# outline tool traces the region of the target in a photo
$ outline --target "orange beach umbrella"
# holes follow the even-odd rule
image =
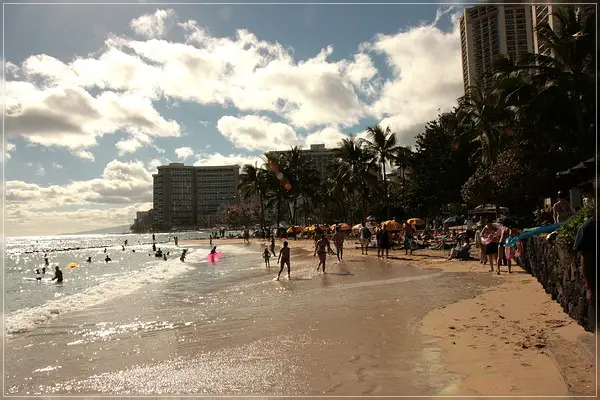
[[[402,230],[402,224],[401,224],[398,222],[393,220],[389,220],[382,223],[383,228],[387,231],[398,231]]]

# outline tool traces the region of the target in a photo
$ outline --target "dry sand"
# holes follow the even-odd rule
[[[556,302],[552,300],[535,278],[516,266],[511,274],[504,272],[499,276],[493,275],[499,282],[480,295],[439,308],[428,314],[422,321],[421,334],[436,337],[435,345],[442,349],[446,372],[461,376],[458,384],[446,389],[443,395],[484,396],[543,396],[551,393],[558,396],[595,396],[596,389],[595,335],[586,331],[567,315]],[[415,266],[421,268],[436,268],[448,272],[476,272],[482,274],[490,274],[487,266],[483,266],[477,261],[446,261],[447,251],[420,250],[413,255],[405,255],[403,250],[392,250],[389,262]],[[346,261],[368,258],[377,259],[375,250],[371,249],[368,256],[363,256],[355,239],[346,240],[344,257]],[[290,246],[312,252],[315,244],[310,240],[292,240]],[[213,239],[214,245],[244,243],[241,239]],[[200,240],[195,243],[206,243],[208,240]],[[282,245],[278,240],[276,247]]]

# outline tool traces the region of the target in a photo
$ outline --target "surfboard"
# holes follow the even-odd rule
[[[22,279],[26,281],[31,281],[36,282],[37,280],[36,278],[32,277],[23,277]],[[50,278],[42,278],[41,281],[44,282],[49,283],[47,282],[52,282],[52,279]]]

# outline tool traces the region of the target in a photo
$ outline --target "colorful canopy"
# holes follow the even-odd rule
[[[294,233],[301,233],[303,230],[304,229],[300,226],[290,226],[292,227],[288,228],[286,232],[291,234]]]
[[[389,220],[382,223],[383,228],[387,231],[398,231],[402,230],[402,224],[396,221],[392,220]]]
[[[340,223],[342,224],[335,224],[330,226],[331,231],[332,230],[335,230],[336,226],[339,226],[340,230],[343,231],[348,231],[352,229],[353,229],[349,224],[345,223]]]

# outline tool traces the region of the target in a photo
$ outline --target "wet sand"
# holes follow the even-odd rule
[[[347,243],[344,263],[328,262],[327,274],[316,274],[316,259],[312,257],[312,241],[292,241],[292,281],[272,281],[278,270],[274,259],[270,269],[264,268],[260,256],[263,246],[253,241],[247,248],[248,268],[231,272],[217,269],[196,284],[195,272],[164,284],[154,284],[141,291],[84,312],[62,316],[36,338],[57,350],[43,353],[23,343],[32,338],[20,337],[7,340],[7,386],[12,394],[130,394],[149,395],[172,394],[235,395],[416,395],[435,396],[447,394],[531,394],[554,395],[568,392],[585,393],[584,383],[562,378],[561,367],[551,363],[551,355],[540,354],[532,341],[529,351],[492,351],[491,333],[483,331],[479,336],[478,325],[488,325],[492,331],[500,319],[491,304],[483,314],[479,303],[493,303],[487,296],[493,296],[509,321],[529,318],[504,310],[530,301],[532,295],[544,301],[533,281],[529,286],[521,282],[527,275],[491,275],[477,262],[445,262],[441,252],[421,251],[416,256],[404,256],[404,252],[393,251],[394,259],[380,260],[374,255],[362,256]],[[557,357],[560,351],[573,352],[564,345],[581,333],[550,304],[544,311],[548,320],[566,320],[564,327],[548,327],[546,333],[566,331],[546,343]],[[101,337],[83,345],[72,345],[78,337],[57,338],[60,331],[72,326],[81,327],[79,338]],[[23,382],[32,369],[59,363],[62,368],[38,372]],[[107,314],[120,323],[109,329],[97,327]],[[221,248],[244,243],[236,238],[212,241]],[[508,336],[519,327],[527,333],[536,327],[502,324]],[[566,360],[573,376],[581,377],[580,364]],[[208,248],[208,240],[180,243]],[[486,373],[488,359],[499,367]],[[460,367],[464,359],[471,360],[469,368]],[[508,296],[512,302],[504,301],[498,293]],[[516,359],[524,365],[515,371]],[[512,299],[521,287],[520,297]],[[536,312],[533,302],[529,313]]]

